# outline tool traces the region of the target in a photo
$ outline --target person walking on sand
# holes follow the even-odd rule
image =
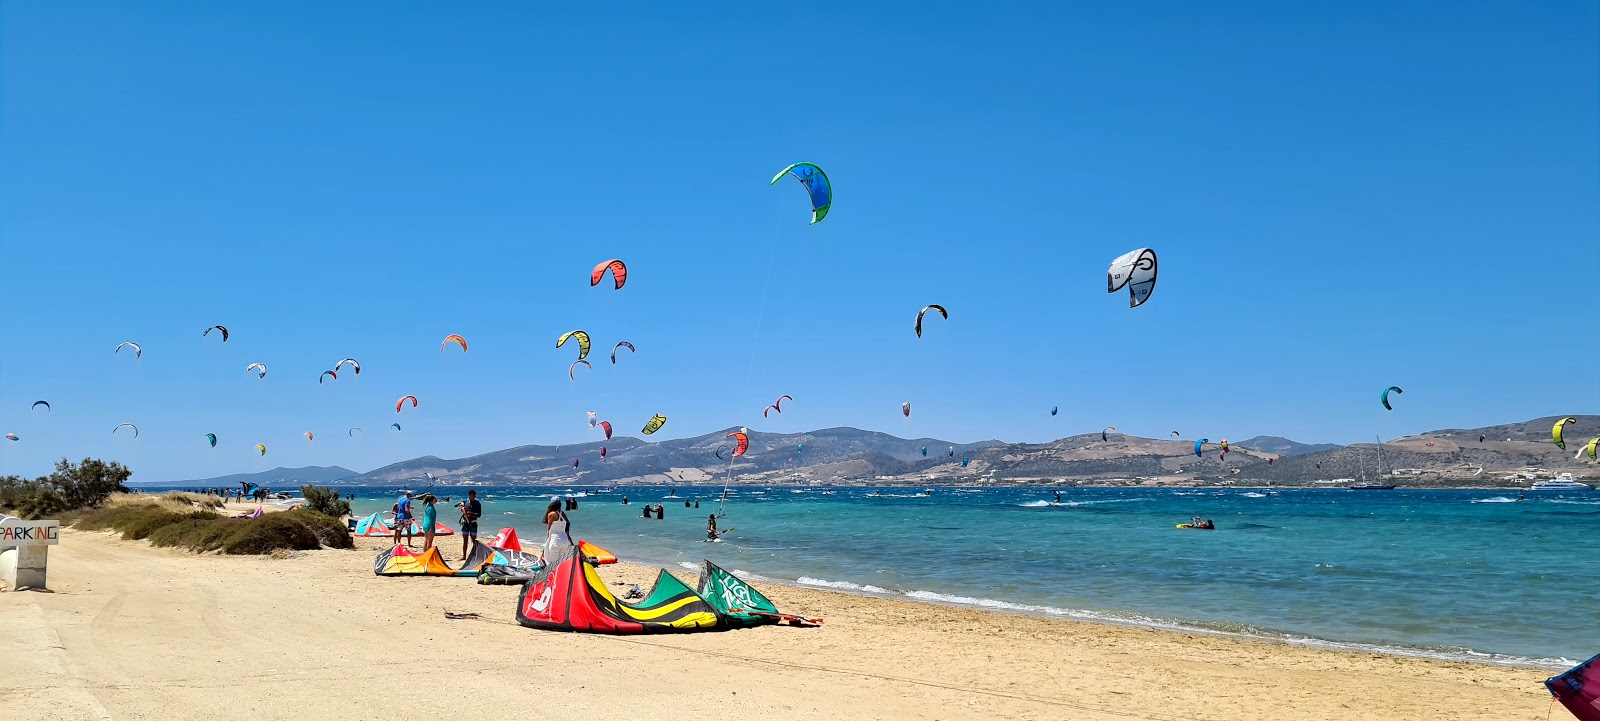
[[[466,558],[472,542],[477,540],[478,532],[478,520],[482,514],[482,504],[476,497],[476,490],[468,490],[467,499],[458,505],[462,511],[459,522],[463,545],[462,557]]]
[[[437,513],[436,506],[437,498],[431,494],[424,494],[423,499],[422,520],[421,525],[424,538],[423,552],[424,552],[433,546],[437,520]]]
[[[411,546],[411,533],[412,511],[411,506],[412,492],[406,491],[403,496],[399,498],[394,508],[395,517],[394,522],[394,544],[398,547],[401,543],[401,534],[405,533],[407,546]]]
[[[562,508],[562,502],[557,498],[552,498],[546,509],[545,522],[547,529],[547,534],[542,551],[544,560],[548,561],[558,550],[572,545],[570,538],[570,522]]]

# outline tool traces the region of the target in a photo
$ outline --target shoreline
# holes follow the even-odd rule
[[[383,578],[372,574],[371,557],[382,544],[358,538],[356,551],[305,551],[284,559],[194,554],[69,528],[52,552],[51,594],[0,593],[0,672],[24,693],[0,693],[0,715],[9,718],[328,718],[368,712],[389,697],[397,668],[448,694],[457,714],[504,714],[506,698],[468,691],[493,686],[539,690],[542,702],[579,714],[648,709],[660,719],[702,719],[707,708],[751,718],[1171,719],[1175,708],[1195,709],[1188,717],[1242,719],[1542,719],[1550,700],[1540,684],[1548,674],[1533,669],[1300,646],[1255,639],[1028,615],[902,598],[883,598],[749,579],[783,611],[827,618],[821,629],[769,627],[715,633],[617,637],[529,630],[513,620],[518,587],[480,586],[465,578]],[[600,571],[608,587],[649,586],[659,567],[623,562]],[[445,536],[438,544],[450,563],[459,559],[460,539]],[[480,612],[480,621],[445,621],[442,610]],[[352,684],[373,688],[371,694],[351,693]]]
[[[1200,483],[1112,484],[1081,483],[1055,484],[1022,482],[969,485],[930,482],[836,483],[820,481],[808,484],[735,482],[728,484],[728,488],[838,489],[915,488],[983,490],[1035,489],[1044,492],[1055,490],[1126,490],[1201,489],[1255,491],[1314,490],[1339,491],[1354,490],[1345,485],[1314,484],[1230,485]],[[569,487],[580,493],[599,487],[580,484],[510,484],[466,483],[441,481],[429,488],[466,491],[476,489],[550,490],[559,487]],[[1512,491],[1546,493],[1557,493],[1561,491],[1543,490],[1534,491],[1525,484],[1491,485],[1396,485],[1393,491]],[[720,489],[723,485],[707,485],[684,482],[679,484],[663,483],[619,483],[616,491],[591,493],[587,497],[621,493],[622,489],[668,487]],[[310,485],[333,487],[345,491],[380,490],[387,491],[415,486],[413,478],[413,483],[367,484],[348,486],[340,485],[337,481]],[[175,490],[186,491],[192,486],[175,486],[163,483],[131,483],[127,486],[136,493],[155,495]],[[294,493],[303,484],[292,481]]]
[[[1230,622],[1216,622],[1220,625],[1244,626],[1245,630],[1208,627],[1205,621],[1158,618],[1129,613],[1062,608],[992,599],[956,596],[927,591],[879,589],[870,586],[850,588],[859,584],[812,579],[815,583],[766,577],[753,573],[739,573],[740,577],[753,583],[770,584],[804,590],[1045,619],[1062,622],[1144,629],[1183,634],[1193,634],[1245,641],[1323,650],[1553,672],[1563,671],[1578,664],[1582,659],[1539,658],[1480,651],[1471,648],[1443,649],[1333,640]],[[632,564],[676,572],[689,569],[668,567],[645,561],[626,561]]]

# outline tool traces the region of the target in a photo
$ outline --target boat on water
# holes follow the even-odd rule
[[[1362,481],[1346,486],[1349,490],[1392,490],[1396,488],[1395,484],[1378,481],[1368,481],[1365,477],[1364,466],[1358,453],[1357,458]],[[1382,448],[1382,440],[1378,437],[1377,442],[1378,472],[1380,479],[1388,475],[1384,472],[1381,452]]]
[[[1569,472],[1556,473],[1553,479],[1537,481],[1526,490],[1535,491],[1582,491],[1593,490],[1593,486],[1576,481],[1573,474]]]

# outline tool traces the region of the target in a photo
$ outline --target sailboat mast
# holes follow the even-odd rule
[[[1381,437],[1375,435],[1375,439],[1377,447],[1378,472],[1380,476],[1380,480],[1384,477],[1385,473],[1381,453],[1382,444]]]

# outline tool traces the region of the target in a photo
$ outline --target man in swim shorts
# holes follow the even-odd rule
[[[478,538],[478,520],[483,512],[481,502],[477,499],[475,490],[469,490],[466,501],[458,505],[462,510],[460,521],[460,530],[463,542],[462,558],[466,557],[472,543]]]

